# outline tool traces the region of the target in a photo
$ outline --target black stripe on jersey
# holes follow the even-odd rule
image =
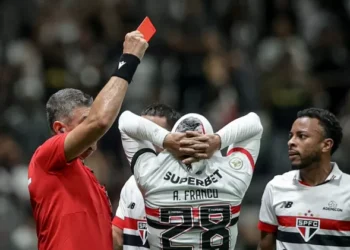
[[[124,232],[123,237],[123,245],[133,246],[135,247],[139,247],[150,248],[148,241],[147,240],[145,244],[143,244],[141,239],[140,236],[125,234]]]
[[[138,157],[142,155],[144,153],[151,152],[149,153],[154,153],[156,156],[156,152],[153,150],[149,148],[145,148],[141,149],[135,153],[132,159],[131,164],[131,170],[133,175],[134,173],[134,167],[137,161]]]
[[[304,244],[316,245],[327,246],[348,247],[350,247],[350,236],[345,236],[323,235],[314,235],[307,243],[299,233],[286,232],[278,230],[277,235],[277,240],[287,243]]]
[[[177,225],[164,224],[154,220],[147,218],[147,222],[149,226],[156,229],[165,230],[172,228]],[[240,217],[234,217],[236,218],[232,218],[230,223],[229,226],[233,226],[238,222],[239,218]],[[178,228],[181,232],[181,225],[176,227]]]

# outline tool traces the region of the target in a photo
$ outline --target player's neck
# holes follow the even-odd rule
[[[315,163],[314,163],[310,166],[306,168],[300,170],[300,177],[303,182],[311,186],[315,186],[320,184],[324,182],[332,171],[332,169],[330,161],[323,161]]]

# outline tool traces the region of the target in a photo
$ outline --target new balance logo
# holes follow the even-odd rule
[[[119,69],[124,65],[127,63],[125,61],[121,61],[120,63],[119,61],[118,69]]]
[[[135,205],[134,201],[133,203],[132,201],[128,206],[129,209],[134,209]]]
[[[281,206],[280,208],[291,208],[293,204],[293,202],[289,201],[284,201]]]

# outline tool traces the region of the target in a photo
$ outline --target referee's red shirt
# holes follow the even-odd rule
[[[37,149],[32,158],[29,166],[28,175],[28,185],[34,217],[36,222],[39,250],[112,250],[111,212],[110,203],[104,188],[100,185],[90,169],[83,165],[80,159],[76,159],[69,163],[66,162],[64,151],[64,141],[67,134],[60,134],[49,139]]]

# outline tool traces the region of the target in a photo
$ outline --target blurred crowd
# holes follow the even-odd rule
[[[156,27],[157,31],[128,91],[122,108],[138,113],[147,105],[156,102],[166,103],[184,113],[197,112],[206,116],[217,130],[232,120],[253,110],[261,116],[264,127],[263,142],[254,178],[244,201],[239,223],[240,233],[237,249],[247,250],[256,248],[259,233],[256,227],[261,196],[265,185],[269,179],[290,169],[287,148],[288,133],[297,111],[310,106],[326,108],[335,113],[341,121],[344,131],[343,143],[334,157],[343,171],[350,173],[350,155],[346,149],[350,147],[349,44],[350,0],[109,0],[0,0],[0,222],[0,250],[36,250],[36,234],[27,189],[27,166],[33,151],[50,135],[46,120],[45,103],[51,94],[62,88],[71,87],[81,89],[95,96],[110,76],[122,51],[123,40],[126,33],[136,29],[145,16],[149,16]],[[130,173],[122,148],[116,123],[101,141],[98,150],[87,162],[102,183],[106,185],[115,210],[118,203],[120,190]]]

